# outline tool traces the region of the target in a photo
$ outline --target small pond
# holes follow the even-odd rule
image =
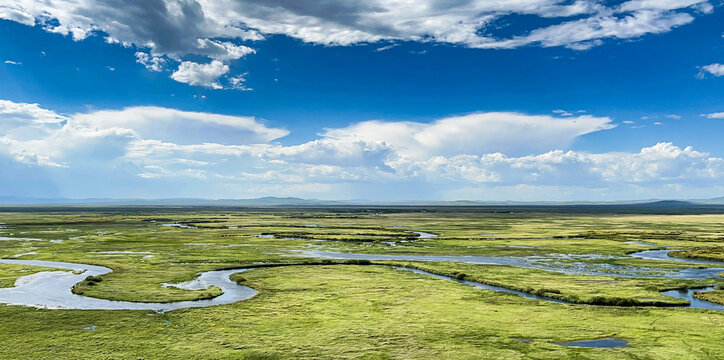
[[[583,340],[560,342],[556,342],[555,344],[568,347],[577,347],[600,348],[610,348],[629,347],[628,343],[624,340],[615,338],[603,338],[601,339]]]

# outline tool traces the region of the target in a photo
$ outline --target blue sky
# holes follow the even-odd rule
[[[706,198],[724,195],[724,37],[724,10],[720,1],[675,0],[579,1],[534,0],[437,2],[279,1],[226,0],[113,2],[52,0],[44,2],[21,0],[0,5],[0,196],[157,198],[166,197],[243,198],[266,196],[297,196],[306,198],[388,200],[608,200],[662,198]]]

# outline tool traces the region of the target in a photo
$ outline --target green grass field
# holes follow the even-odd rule
[[[0,213],[0,258],[49,260],[101,265],[114,269],[99,282],[78,284],[74,291],[85,296],[124,301],[163,302],[202,299],[219,295],[220,289],[190,290],[162,287],[162,283],[189,281],[203,271],[274,264],[295,264],[282,267],[259,267],[231,277],[260,291],[254,298],[228,305],[176,310],[161,314],[146,311],[41,309],[0,304],[0,358],[15,358],[186,358],[271,359],[280,358],[461,359],[488,358],[525,359],[577,358],[584,359],[724,359],[724,312],[676,307],[598,306],[593,304],[683,305],[686,301],[659,294],[659,290],[724,285],[724,279],[677,279],[617,277],[615,271],[608,275],[588,276],[506,266],[442,262],[378,261],[374,264],[400,265],[570,301],[576,305],[556,304],[468,286],[384,266],[338,265],[298,255],[309,250],[383,254],[506,256],[532,256],[555,259],[557,266],[604,265],[674,269],[712,265],[628,258],[627,253],[661,247],[685,250],[676,257],[717,259],[724,245],[724,215],[581,215],[573,213],[496,213],[459,210],[439,212],[410,209],[405,211],[350,209],[307,210],[299,209],[125,209],[58,211],[47,209]],[[565,347],[554,342],[609,337],[625,339],[631,347],[610,349]],[[0,287],[11,287],[17,278],[48,268],[0,264]],[[722,289],[697,296],[723,304]],[[439,237],[418,239],[406,229],[435,233]],[[559,255],[602,254],[573,261]],[[189,228],[161,226],[180,222]]]

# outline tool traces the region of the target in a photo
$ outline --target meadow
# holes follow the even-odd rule
[[[222,292],[219,288],[188,290],[161,285],[194,280],[200,273],[217,269],[253,268],[231,276],[234,281],[259,291],[254,297],[231,304],[169,311],[52,309],[0,304],[0,358],[196,358],[235,359],[332,358],[409,359],[433,358],[470,359],[485,357],[513,359],[587,358],[596,359],[724,359],[724,312],[686,307],[689,301],[660,294],[669,289],[715,288],[694,296],[716,303],[724,303],[723,277],[691,278],[666,276],[677,271],[723,267],[715,264],[636,258],[629,254],[652,249],[669,249],[676,259],[721,260],[724,256],[724,214],[627,214],[566,211],[484,211],[462,208],[254,208],[133,208],[7,208],[0,212],[0,258],[46,260],[106,266],[113,272],[77,283],[72,292],[88,297],[133,302],[168,302],[214,298]],[[394,267],[422,269],[435,274],[517,290],[567,302],[563,304],[478,288]],[[459,256],[462,261],[348,260],[319,256],[326,253],[405,256]],[[9,288],[22,276],[50,270],[44,267],[0,263],[0,287]],[[629,347],[595,348],[562,346],[560,342],[604,338],[622,339]],[[526,260],[527,267],[466,262],[470,256]]]

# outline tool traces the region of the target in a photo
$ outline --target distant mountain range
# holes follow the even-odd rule
[[[40,198],[5,196],[0,196],[0,205],[68,205],[119,206],[238,206],[242,207],[247,206],[319,206],[344,205],[344,202],[317,200],[310,200],[291,197],[265,197],[253,199],[219,199],[185,198],[145,199],[123,199],[101,198],[76,199],[60,198]]]
[[[36,206],[40,205],[61,206],[216,206],[239,207],[268,207],[343,206],[443,206],[473,207],[486,206],[516,207],[538,206],[542,207],[553,206],[574,206],[578,207],[601,206],[616,206],[656,208],[674,208],[697,207],[712,205],[724,205],[724,197],[708,199],[682,200],[644,200],[603,202],[583,201],[559,202],[481,201],[464,200],[450,201],[399,201],[391,202],[356,200],[338,201],[307,199],[292,197],[265,197],[250,199],[214,199],[192,198],[138,199],[91,198],[85,199],[50,198],[18,197],[14,196],[0,196],[0,206]]]

